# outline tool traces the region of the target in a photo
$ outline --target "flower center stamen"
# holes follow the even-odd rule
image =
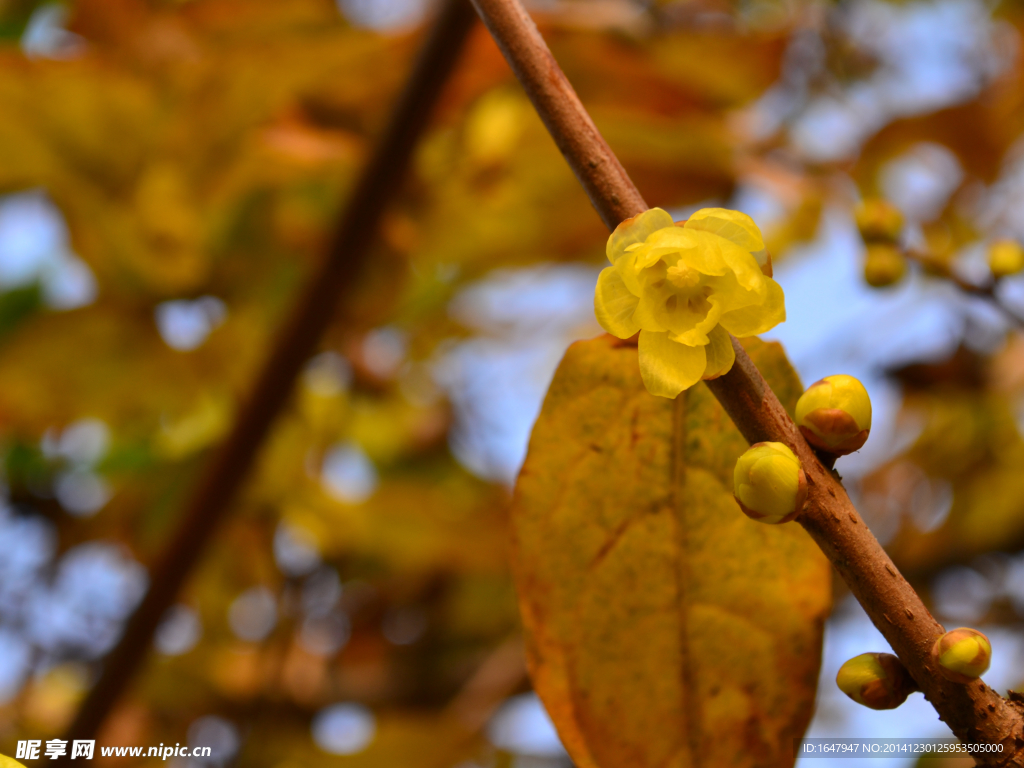
[[[691,267],[680,261],[676,266],[668,267],[666,275],[668,280],[676,287],[682,289],[692,288],[698,285],[701,276],[699,272]]]

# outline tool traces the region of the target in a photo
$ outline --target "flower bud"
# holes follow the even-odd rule
[[[864,267],[864,273],[865,281],[873,287],[886,287],[899,281],[906,272],[906,258],[897,246],[889,243],[868,243]]]
[[[899,209],[887,200],[879,198],[873,198],[862,201],[855,210],[855,220],[862,237],[866,243],[878,242],[895,243],[898,239],[903,227],[903,216]]]
[[[743,512],[751,518],[765,523],[776,524],[791,521],[801,512],[807,493],[807,482],[799,459],[786,445],[776,442],[763,442],[752,445],[738,460],[734,470],[734,495]]]
[[[1024,270],[1024,249],[1019,242],[1011,240],[1000,240],[990,243],[988,250],[988,263],[993,276],[997,278],[1008,276]]]
[[[903,703],[910,693],[918,690],[916,683],[896,656],[886,653],[864,653],[853,658],[844,663],[838,672],[836,680],[838,686],[845,694],[858,703],[876,710],[894,709]]]
[[[870,399],[866,390],[858,379],[847,375],[833,375],[820,380],[807,389],[797,402],[795,420],[802,434],[815,447],[835,455],[845,455],[860,449],[868,438],[872,415]]]
[[[959,628],[941,635],[936,641],[931,652],[932,659],[937,663],[940,673],[949,680],[961,683],[968,683],[981,676],[989,667],[991,656],[991,646],[987,637],[979,631],[969,628]]]

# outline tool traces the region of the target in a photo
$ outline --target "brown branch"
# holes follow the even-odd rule
[[[981,285],[969,282],[958,275],[945,263],[924,252],[907,248],[904,252],[907,258],[917,263],[927,272],[950,281],[962,292],[969,295],[978,296],[987,300],[1005,316],[1010,322],[1018,327],[1024,327],[1024,318],[1000,299],[996,292],[998,281],[992,279]]]
[[[325,258],[300,295],[279,334],[251,394],[238,415],[232,431],[199,482],[174,533],[150,570],[150,589],[130,619],[118,644],[106,658],[101,676],[89,692],[65,738],[92,739],[141,664],[151,644],[154,631],[200,557],[243,482],[273,422],[287,402],[295,380],[332,319],[337,306],[347,297],[377,233],[378,221],[405,174],[414,147],[425,126],[457,60],[476,18],[466,0],[448,0],[434,23],[421,50],[410,79],[399,98],[386,129],[349,198]]]
[[[808,501],[800,522],[822,549],[944,720],[962,741],[1001,744],[1003,756],[985,763],[1000,766],[1024,766],[1024,718],[1019,707],[1001,698],[980,680],[967,685],[948,682],[937,672],[928,652],[943,630],[861,520],[840,483],[824,468],[743,348],[735,340],[736,362],[731,372],[707,384],[749,442],[780,441],[792,447],[802,460],[809,482]],[[648,207],[599,133],[549,51],[537,29],[518,0],[472,0],[479,13],[603,220],[610,228]]]
[[[466,751],[479,737],[480,733],[503,702],[519,688],[528,682],[525,654],[522,637],[517,634],[506,639],[490,652],[441,713],[442,719],[454,724],[454,730],[461,731],[461,737],[456,737],[453,744],[441,750],[423,763],[431,768],[447,768],[456,764]]]

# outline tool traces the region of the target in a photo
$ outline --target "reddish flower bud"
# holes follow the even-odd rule
[[[959,628],[944,634],[937,639],[931,651],[932,658],[937,664],[942,675],[953,682],[968,683],[981,676],[989,667],[991,656],[991,643],[984,634],[971,628]]]
[[[886,653],[865,653],[850,659],[841,666],[836,679],[838,687],[852,699],[863,705],[876,710],[894,709],[904,702],[910,693],[918,690],[917,685],[902,663],[896,656]]]

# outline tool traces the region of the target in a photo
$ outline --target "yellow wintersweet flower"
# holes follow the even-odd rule
[[[655,207],[621,223],[607,241],[607,255],[612,265],[600,272],[595,297],[595,313],[599,323],[609,333],[625,340],[639,332],[639,363],[644,384],[651,394],[673,398],[702,379],[712,379],[730,371],[736,356],[729,335],[744,337],[763,333],[786,319],[782,289],[771,277],[771,263],[760,232],[750,216],[731,210],[716,208],[698,210],[683,225],[676,225],[666,211]]]

